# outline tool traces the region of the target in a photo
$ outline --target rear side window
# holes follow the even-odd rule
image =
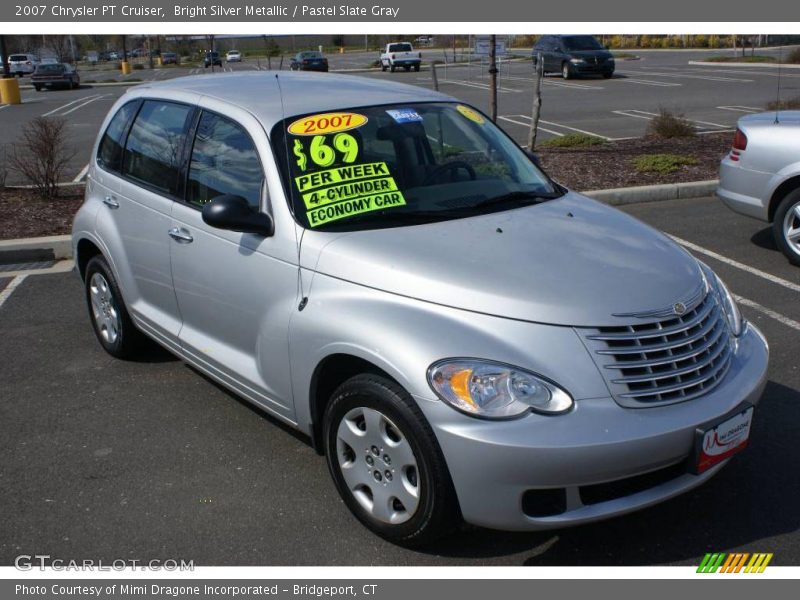
[[[123,173],[130,178],[143,183],[165,194],[177,195],[180,169],[188,121],[193,111],[192,107],[181,104],[163,101],[147,100],[142,105],[128,136],[124,156]]]
[[[100,143],[98,150],[97,161],[98,165],[107,170],[117,172],[121,171],[122,161],[124,136],[127,130],[129,124],[138,106],[138,102],[129,102],[119,109],[110,122]]]
[[[246,199],[252,207],[259,209],[263,176],[263,172],[256,149],[250,137],[241,126],[226,118],[205,111],[199,122],[192,152],[188,178],[187,201],[196,206],[201,206],[218,196],[228,194],[240,196]]]
[[[18,62],[24,62],[29,60],[27,56],[28,55],[10,55],[9,57],[9,61]]]

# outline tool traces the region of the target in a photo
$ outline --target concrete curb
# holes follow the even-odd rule
[[[72,258],[71,235],[62,235],[6,240],[0,240],[0,264],[6,264],[67,259]]]
[[[678,199],[693,198],[713,195],[718,185],[718,179],[705,181],[632,187],[589,191],[580,193],[587,196],[614,206],[639,203],[671,200]]]
[[[579,193],[614,206],[630,204],[702,197],[713,195],[718,185],[718,179],[705,181],[587,191]],[[51,260],[72,259],[71,235],[56,236],[5,240],[0,240],[0,264],[5,264]]]
[[[723,62],[701,61],[688,61],[688,65],[709,66],[739,67],[770,68],[793,69],[800,69],[800,65],[798,64],[761,63],[735,62]]]

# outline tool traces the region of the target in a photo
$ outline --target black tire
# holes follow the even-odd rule
[[[775,213],[772,225],[774,238],[777,246],[784,254],[792,265],[800,266],[800,242],[796,242],[794,247],[784,234],[784,225],[787,220],[792,220],[791,225],[795,228],[800,228],[800,215],[797,214],[800,209],[800,187],[786,195],[780,203]],[[788,214],[792,211],[792,215]]]
[[[148,339],[134,325],[127,310],[125,303],[115,278],[104,257],[97,255],[90,259],[86,267],[84,279],[85,295],[91,324],[97,338],[104,350],[114,357],[121,359],[131,359],[139,355],[148,343]],[[92,294],[93,278],[94,274],[99,274],[107,283],[113,300],[112,304],[118,315],[119,330],[116,337],[112,342],[105,338],[102,333],[95,317],[91,298]]]
[[[396,66],[394,64],[390,64],[390,70],[393,74],[396,70]]]
[[[572,70],[569,63],[565,61],[562,63],[561,74],[563,79],[567,80],[572,78],[573,76]]]
[[[414,64],[414,71],[419,73],[421,66],[420,64],[416,64],[415,66]]]
[[[424,546],[450,533],[461,520],[455,493],[446,464],[432,429],[408,393],[396,383],[382,376],[373,374],[360,374],[346,381],[333,394],[325,412],[323,426],[325,448],[328,466],[339,494],[352,513],[368,528],[389,541],[408,547]],[[340,454],[337,443],[339,425],[349,412],[359,408],[378,410],[388,418],[412,449],[417,468],[414,479],[419,482],[419,500],[414,514],[402,523],[394,524],[378,520],[358,501],[346,483],[339,464]],[[369,448],[352,449],[353,460],[368,460]],[[373,459],[377,467],[380,459]],[[374,468],[365,464],[366,470]]]
[[[609,72],[605,72],[602,74],[603,78],[608,79],[612,78],[613,76],[613,71]]]
[[[39,92],[40,90],[41,92],[42,87],[41,85],[34,85],[35,91]]]
[[[382,62],[381,63],[381,68],[382,72],[385,72],[387,69],[387,65]]]

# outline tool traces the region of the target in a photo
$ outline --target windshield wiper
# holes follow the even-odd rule
[[[521,200],[529,200],[533,203],[538,203],[553,199],[560,197],[563,194],[559,192],[544,193],[519,190],[493,197],[475,204],[472,208],[477,209],[501,205],[518,202]]]

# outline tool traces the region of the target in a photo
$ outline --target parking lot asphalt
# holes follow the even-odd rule
[[[709,51],[656,51],[639,53],[639,60],[618,60],[615,76],[609,80],[591,77],[564,81],[557,75],[547,75],[542,90],[543,101],[539,133],[540,140],[581,132],[612,139],[643,136],[651,119],[663,108],[683,114],[694,123],[699,134],[732,131],[738,118],[746,114],[762,111],[766,104],[776,98],[780,81],[781,96],[787,98],[800,95],[800,71],[784,69],[780,74],[774,68],[753,66],[745,68],[694,66],[687,62],[708,57]],[[22,91],[23,104],[18,106],[0,106],[0,131],[8,142],[16,141],[32,118],[42,115],[59,115],[68,120],[70,143],[76,152],[65,174],[67,180],[80,179],[102,120],[115,100],[125,92],[126,87],[106,87],[87,83],[78,91],[60,90]],[[529,60],[500,62],[497,123],[521,144],[527,141],[532,101],[533,70]],[[489,112],[488,70],[486,64],[473,63],[468,66],[438,67],[439,90]],[[150,70],[136,70],[126,77],[110,69],[82,72],[83,80],[155,81],[182,76],[212,75],[210,70],[194,64]],[[376,70],[355,75],[406,83],[428,88],[433,86],[431,71],[393,73]],[[329,56],[332,70],[366,68],[378,56],[373,51]],[[267,70],[266,60],[246,59],[240,63],[225,63],[214,72]],[[443,60],[445,50],[423,50],[424,61]],[[13,172],[8,179],[9,184],[23,183]],[[281,65],[277,59],[270,64],[275,70]],[[288,61],[284,59],[283,68],[288,69]]]
[[[764,331],[772,350],[768,384],[755,416],[750,447],[706,485],[656,507],[604,522],[565,530],[517,535],[469,527],[423,552],[396,548],[371,534],[352,517],[337,496],[323,459],[315,454],[306,439],[227,392],[165,352],[156,349],[142,362],[119,362],[104,353],[92,335],[79,281],[74,274],[27,276],[2,300],[0,317],[0,564],[9,565],[18,554],[45,554],[64,559],[185,559],[200,565],[611,565],[698,564],[706,551],[774,552],[774,565],[800,565],[799,478],[800,371],[797,356],[800,327],[800,269],[790,266],[772,244],[763,224],[728,212],[714,197],[627,206],[624,210],[693,246],[695,253],[721,275],[743,302],[744,316]]]

